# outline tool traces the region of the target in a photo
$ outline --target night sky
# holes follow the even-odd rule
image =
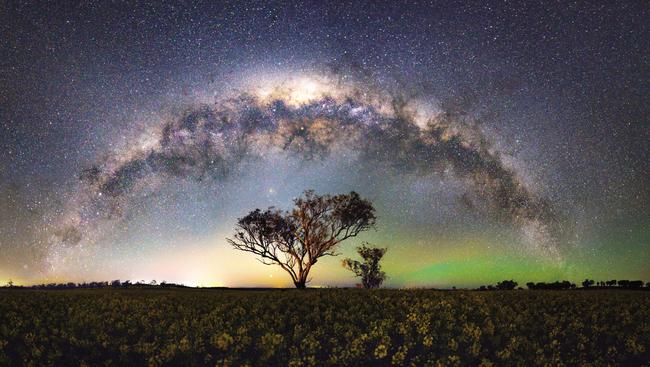
[[[291,200],[306,189],[332,194],[356,191],[376,204],[378,227],[342,245],[340,257],[323,259],[314,268],[312,286],[350,286],[357,281],[339,264],[363,240],[389,249],[384,261],[389,286],[474,286],[513,278],[519,282],[592,279],[650,279],[650,6],[647,2],[531,3],[408,2],[349,2],[282,4],[236,2],[187,4],[87,2],[77,6],[0,3],[0,284],[12,279],[17,284],[118,279],[172,281],[190,285],[290,286],[290,279],[279,268],[261,265],[251,254],[235,252],[226,242],[237,219],[256,207],[290,208]]]

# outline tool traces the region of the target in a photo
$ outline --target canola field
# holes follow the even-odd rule
[[[509,366],[608,366],[650,366],[650,292],[614,290],[570,291],[501,291],[487,292],[465,291],[320,289],[304,290],[103,289],[85,290],[0,290],[0,366],[148,366]]]

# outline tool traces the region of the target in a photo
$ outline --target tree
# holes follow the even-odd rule
[[[7,287],[11,288],[12,286],[13,288],[13,280],[10,279],[7,283]]]
[[[294,200],[294,208],[290,211],[281,211],[271,207],[264,211],[256,209],[237,221],[234,237],[226,239],[235,249],[255,254],[264,265],[278,265],[290,275],[296,288],[303,289],[310,280],[308,276],[311,269],[322,256],[337,256],[336,249],[341,242],[373,227],[376,221],[375,210],[371,202],[362,198],[355,192],[333,196],[316,194],[311,190],[306,190],[302,196]]]
[[[497,283],[496,288],[500,290],[512,290],[516,288],[518,284],[516,281],[512,280],[505,280],[501,282],[499,282]]]
[[[644,284],[643,281],[640,280],[630,281],[630,286],[633,288],[642,288]]]
[[[540,282],[536,283],[528,282],[527,285],[529,289],[552,290],[560,290],[573,289],[577,286],[573,283],[569,283],[571,282],[564,280],[562,281],[557,281],[550,283]]]
[[[586,288],[587,288],[593,285],[594,284],[594,280],[586,279],[582,282],[583,287]]]
[[[342,261],[342,265],[347,269],[353,272],[357,277],[361,277],[363,286],[368,289],[373,288],[378,288],[386,278],[386,274],[382,271],[379,263],[385,254],[387,250],[386,248],[377,248],[368,246],[368,243],[363,243],[361,247],[357,247],[357,252],[363,260],[363,262],[361,262],[347,258]]]
[[[636,280],[632,281],[626,280],[621,282],[625,282],[621,285],[626,288],[642,288],[644,283],[642,282],[644,281]]]

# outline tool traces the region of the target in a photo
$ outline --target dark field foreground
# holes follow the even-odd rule
[[[0,365],[14,366],[25,365],[228,365],[283,366],[358,365],[481,365],[485,366],[534,365],[617,365],[634,366],[650,364],[650,292],[611,290],[579,291],[521,291],[487,292],[400,290],[363,291],[350,289],[328,290],[287,291],[105,289],[97,290],[41,291],[24,290],[0,291]]]

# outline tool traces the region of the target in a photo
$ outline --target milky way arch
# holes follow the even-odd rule
[[[128,198],[132,193],[170,178],[201,180],[224,180],[231,176],[244,162],[259,159],[272,152],[289,154],[306,162],[323,159],[340,148],[355,152],[359,165],[387,167],[400,173],[417,174],[425,177],[451,171],[456,178],[465,182],[471,189],[471,195],[464,196],[463,201],[474,208],[471,201],[479,201],[496,220],[515,226],[532,238],[535,247],[552,256],[558,256],[559,247],[555,233],[558,223],[557,215],[549,201],[539,196],[523,182],[513,168],[507,167],[501,155],[477,128],[460,122],[453,114],[434,109],[423,109],[421,104],[393,95],[383,95],[322,78],[300,78],[291,81],[250,88],[233,97],[221,99],[214,103],[197,105],[187,108],[184,113],[161,124],[147,134],[145,144],[126,149],[84,170],[79,175],[83,194],[77,199],[52,237],[54,248],[76,246],[88,232],[84,228],[97,221],[119,218],[128,206]]]

